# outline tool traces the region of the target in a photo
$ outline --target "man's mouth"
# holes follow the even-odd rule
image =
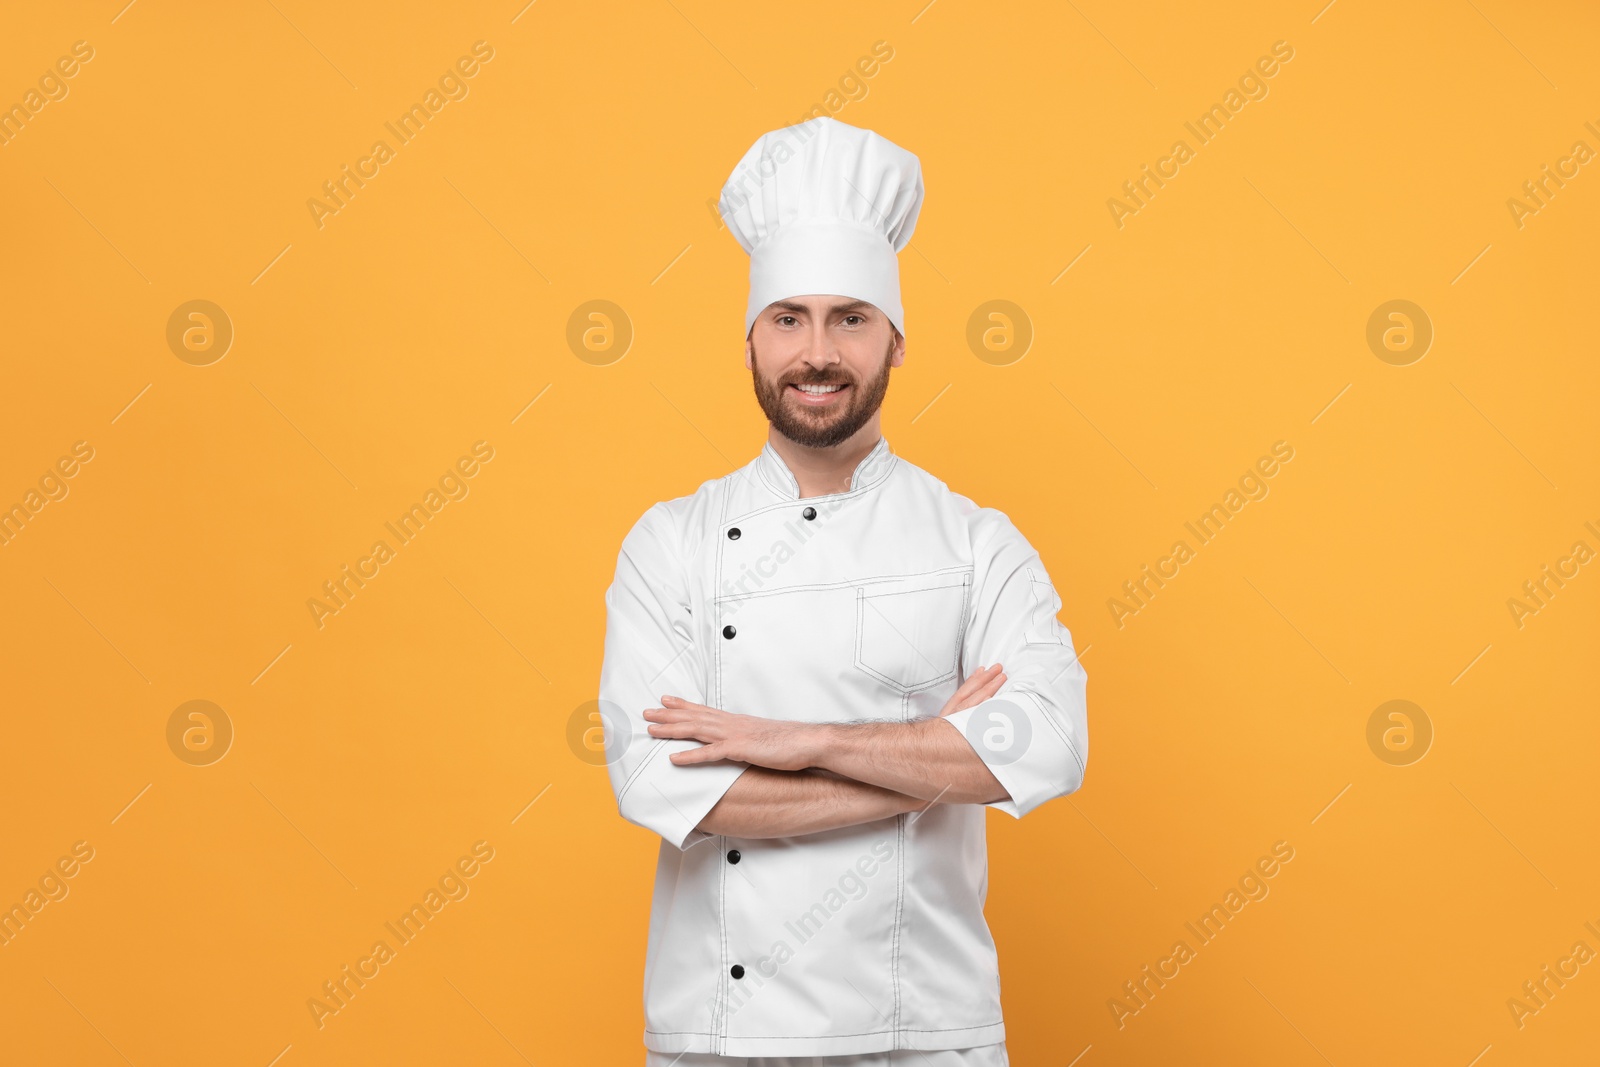
[[[847,383],[814,384],[808,383],[792,383],[785,388],[805,406],[824,406],[837,402],[838,398],[849,388]]]

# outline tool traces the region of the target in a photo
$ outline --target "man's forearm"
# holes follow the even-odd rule
[[[933,802],[986,804],[1010,799],[1010,794],[947,716],[982,703],[1002,689],[1007,677],[997,663],[974,671],[956,690],[937,717],[908,721],[825,723],[783,720],[721,710],[665,693],[662,706],[643,710],[650,737],[700,741],[701,745],[672,753],[668,759],[678,767],[733,759],[789,778],[769,779],[758,774],[746,787],[747,770],[728,792],[728,813],[738,829],[699,828],[715,833],[744,834],[752,826],[770,836],[810,832],[884,817],[905,810],[895,796]],[[850,792],[838,783],[816,783],[815,778],[829,774],[890,793]],[[750,796],[751,812],[741,811],[744,788],[764,790]],[[706,817],[718,816],[720,805]]]
[[[1009,798],[1009,794],[965,738],[943,716],[902,722],[870,722],[819,724],[810,728],[813,766],[905,795],[948,803],[988,803]]]
[[[748,838],[764,838],[798,836],[882,819],[926,807],[926,801],[879,786],[812,770],[782,771],[755,766],[746,769],[696,827],[706,833]]]

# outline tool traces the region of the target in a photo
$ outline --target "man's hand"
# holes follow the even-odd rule
[[[745,762],[776,770],[797,771],[812,766],[815,737],[814,724],[727,712],[669,695],[661,697],[664,707],[644,710],[643,717],[651,723],[647,730],[652,737],[699,740],[703,747],[671,754],[670,761],[678,766],[725,760]]]
[[[744,762],[775,770],[796,771],[815,766],[822,754],[817,750],[822,738],[818,725],[728,712],[668,695],[661,698],[664,706],[645,710],[642,715],[650,724],[648,731],[651,737],[698,740],[703,746],[670,755],[670,761],[678,766],[723,760]],[[961,684],[938,714],[943,717],[985,701],[994,695],[1007,679],[998,664],[979,668]]]
[[[968,677],[951,697],[938,714],[943,717],[976,705],[994,696],[1007,679],[999,663],[985,667],[981,667]]]

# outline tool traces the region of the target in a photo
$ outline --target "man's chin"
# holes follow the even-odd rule
[[[812,410],[795,410],[787,407],[784,412],[786,419],[774,422],[774,426],[781,434],[798,444],[816,448],[832,447],[840,444],[854,432],[845,432],[851,421],[849,412],[842,412],[822,414]]]

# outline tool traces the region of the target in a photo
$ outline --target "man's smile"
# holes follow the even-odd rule
[[[791,383],[786,388],[786,392],[797,399],[799,403],[807,407],[826,407],[839,403],[849,387],[847,383],[812,384],[806,383]]]

